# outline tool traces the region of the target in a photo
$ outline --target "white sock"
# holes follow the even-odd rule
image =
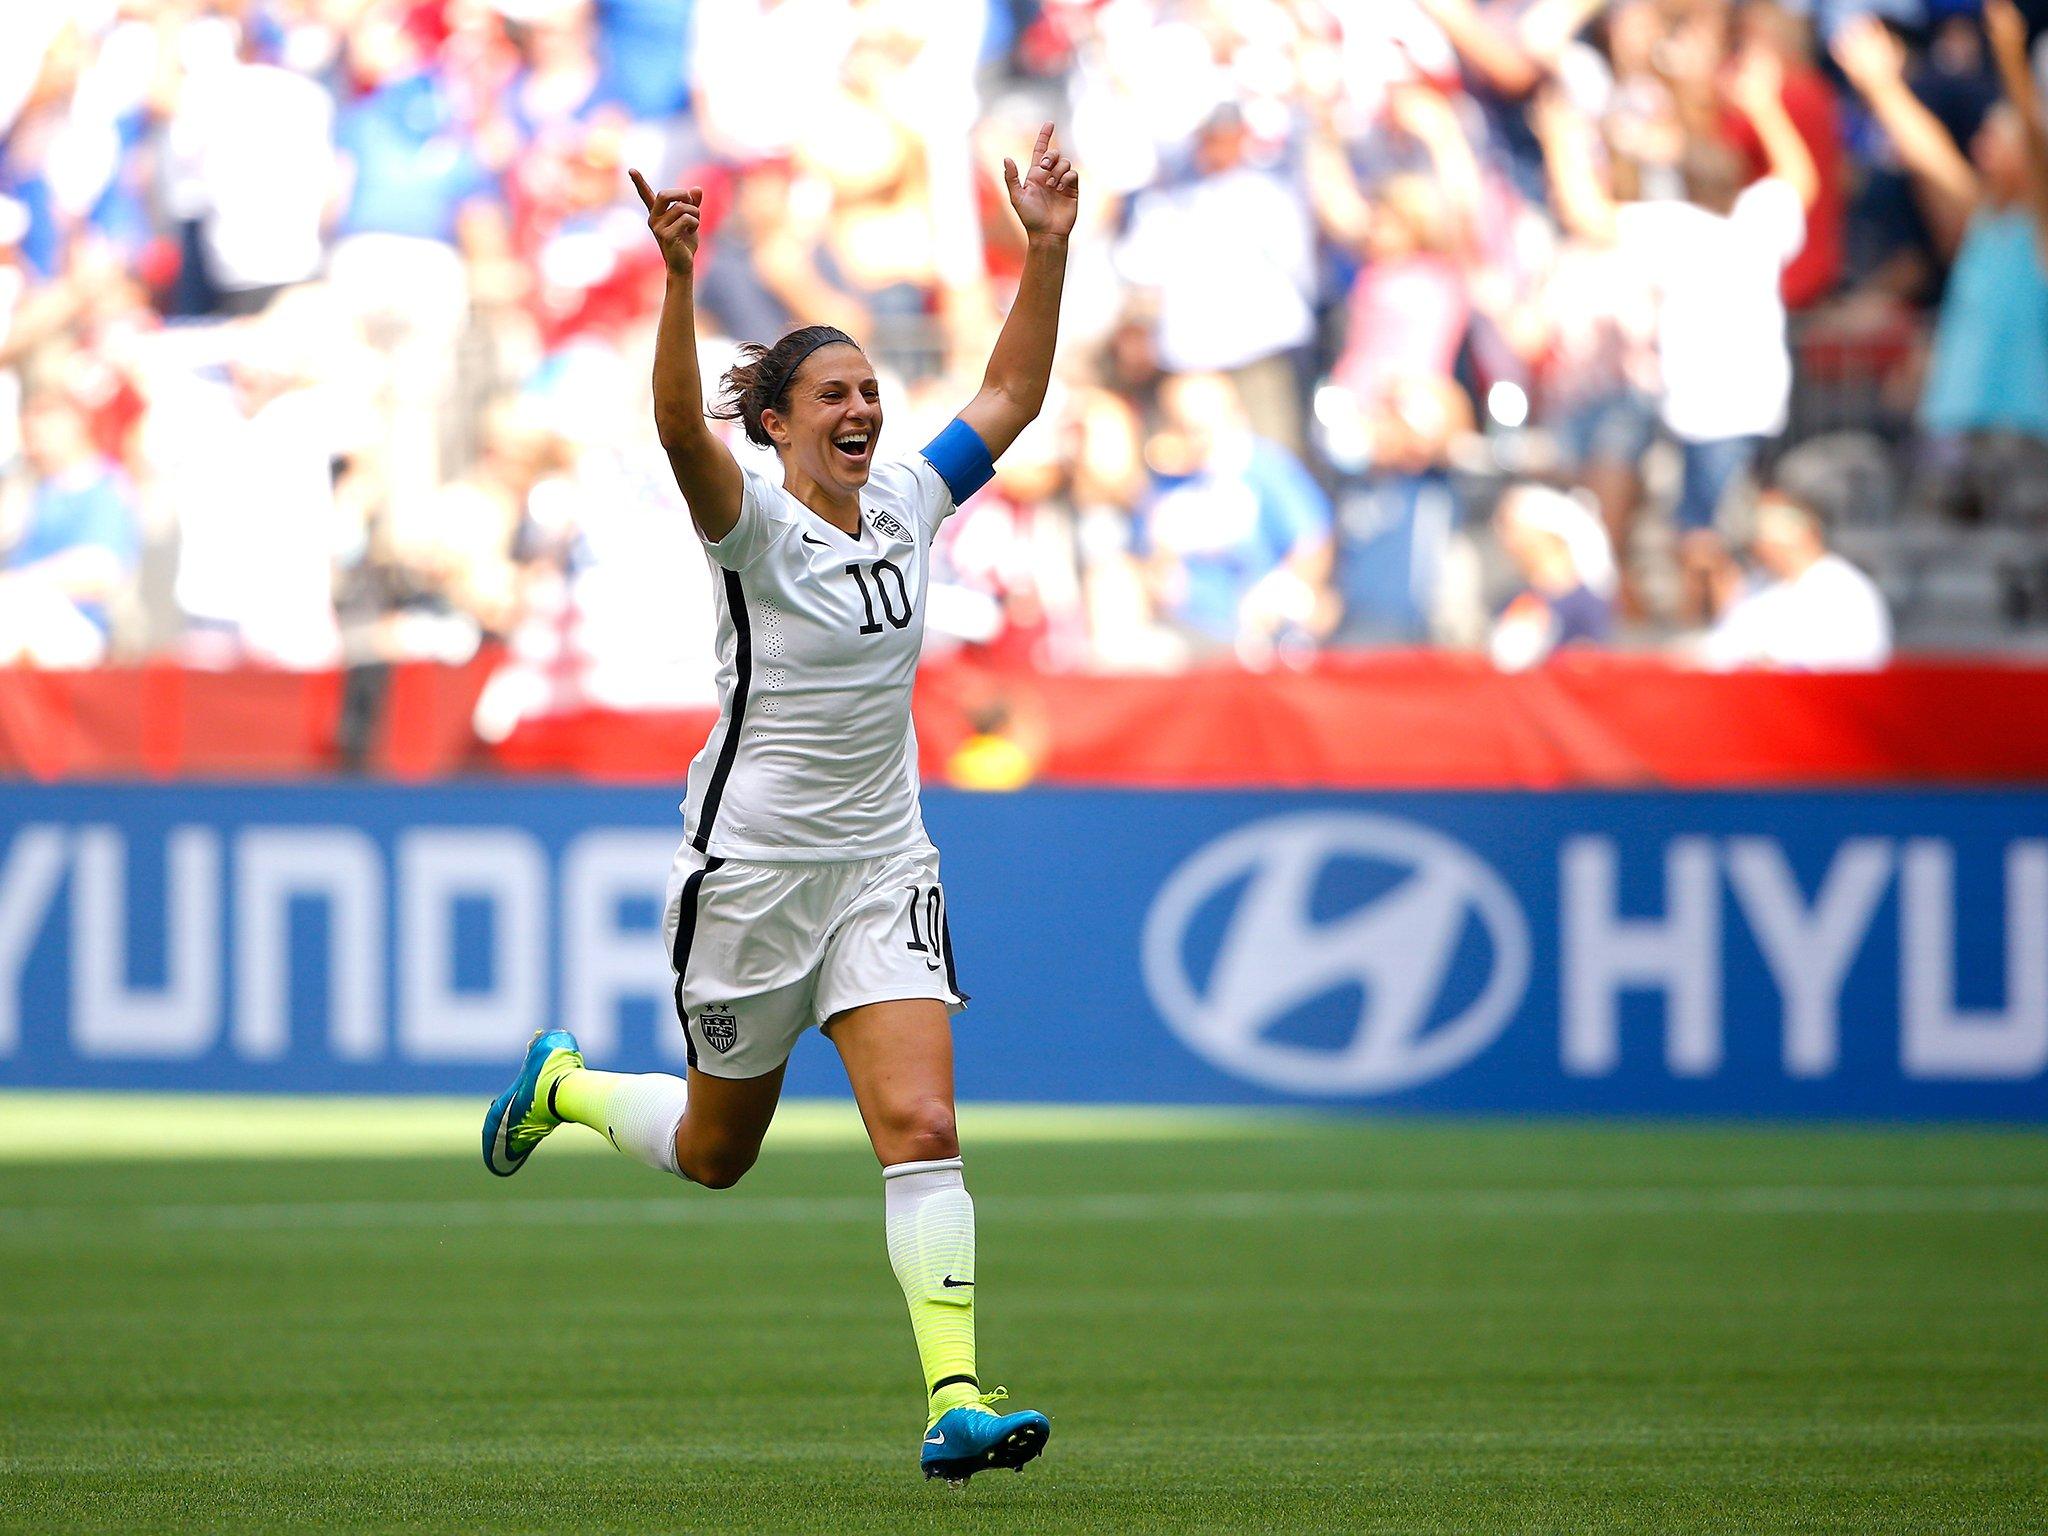
[[[885,1168],[885,1224],[889,1257],[908,1304],[919,1349],[932,1414],[976,1399],[974,1318],[975,1234],[973,1203],[964,1186],[961,1159],[957,1158],[897,1164]]]
[[[555,1092],[553,1109],[564,1117],[603,1132],[618,1150],[652,1168],[680,1176],[675,1141],[686,1103],[686,1081],[667,1074],[616,1074],[583,1069],[565,1075]]]

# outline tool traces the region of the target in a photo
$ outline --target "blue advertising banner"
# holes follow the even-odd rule
[[[1315,794],[1036,790],[1005,797],[929,794],[962,983],[975,997],[959,1024],[962,1097],[1038,1101],[1293,1102],[1422,1110],[2048,1120],[2048,795],[2027,793]],[[0,793],[0,1086],[494,1092],[532,1030],[559,1022],[577,1031],[595,1064],[674,1071],[684,1054],[659,927],[679,821],[671,792],[479,782],[444,786],[9,786]],[[789,1092],[843,1092],[832,1051],[813,1034],[793,1059]]]

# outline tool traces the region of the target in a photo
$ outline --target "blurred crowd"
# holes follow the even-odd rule
[[[999,176],[1049,115],[1084,173],[1054,398],[985,494],[946,527],[928,614],[931,643],[1007,667],[1167,671],[1215,658],[1289,666],[1326,649],[1442,644],[1524,668],[1573,647],[1665,645],[1715,666],[1874,667],[1904,642],[2026,644],[2048,600],[2048,163],[2029,20],[2010,5],[1927,0],[403,0],[399,0],[46,0],[0,7],[0,661],[59,667],[164,653],[194,665],[351,666],[504,647],[485,726],[575,706],[689,703],[711,696],[709,583],[651,430],[647,384],[662,268],[624,169],[708,192],[701,280],[707,378],[744,342],[823,320],[860,334],[885,374],[889,453],[909,452],[972,394],[1023,254]]]

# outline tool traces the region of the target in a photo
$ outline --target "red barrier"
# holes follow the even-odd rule
[[[481,657],[462,668],[407,662],[373,674],[358,674],[374,724],[365,734],[358,765],[345,762],[343,720],[346,680],[341,672],[295,673],[255,669],[224,671],[186,670],[158,663],[69,673],[0,669],[0,773],[42,778],[295,778],[335,773],[352,766],[381,776],[413,781],[448,776],[473,765],[477,745],[470,721],[478,696],[497,659]]]
[[[1324,661],[1306,672],[1205,671],[1173,678],[1050,676],[937,664],[921,673],[916,710],[925,777],[940,783],[977,721],[1001,713],[1042,780],[1066,783],[1292,787],[1606,787],[2048,782],[2048,666],[1916,661],[1873,675],[1702,674],[1647,657],[1586,657],[1530,674],[1504,676],[1472,657],[1405,653]],[[143,668],[76,674],[0,673],[0,771],[44,777],[302,777],[337,771],[343,684],[338,674],[212,673]],[[709,710],[627,713],[591,709],[527,722],[489,750],[473,741],[470,714],[489,665],[394,668],[364,768],[393,778],[420,779],[471,770],[679,784],[715,718]]]
[[[920,675],[916,714],[925,779],[941,783],[976,719],[999,707],[1044,781],[1099,784],[1383,788],[1731,787],[1800,784],[2016,783],[2048,781],[2048,667],[1922,661],[1867,675],[1703,674],[1648,657],[1591,657],[1528,674],[1503,675],[1479,660],[1425,652],[1325,660],[1310,672],[1205,671],[1173,678],[999,674],[961,665],[929,667]],[[708,711],[624,715],[592,711],[521,727],[492,757],[511,771],[678,782],[714,719]]]
[[[1716,787],[1856,783],[2006,783],[2048,780],[2048,668],[1911,662],[1877,675],[1708,674],[1647,657],[1589,657],[1526,674],[1501,674],[1477,659],[1420,653],[1328,660],[1311,672],[1256,675],[1224,670],[1175,679],[1045,677],[1002,682],[1024,734],[1042,730],[1042,776],[1064,782],[1287,787]],[[938,768],[966,734],[963,717],[990,684],[934,675],[919,700],[918,722],[928,766]]]

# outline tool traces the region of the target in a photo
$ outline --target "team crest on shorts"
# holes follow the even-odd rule
[[[737,1021],[732,1011],[722,1005],[713,1005],[701,1011],[698,1017],[699,1029],[707,1045],[723,1054],[728,1053],[737,1042]]]
[[[892,538],[909,540],[910,536],[904,525],[891,514],[885,511],[878,511],[871,514],[871,522],[877,530]]]

